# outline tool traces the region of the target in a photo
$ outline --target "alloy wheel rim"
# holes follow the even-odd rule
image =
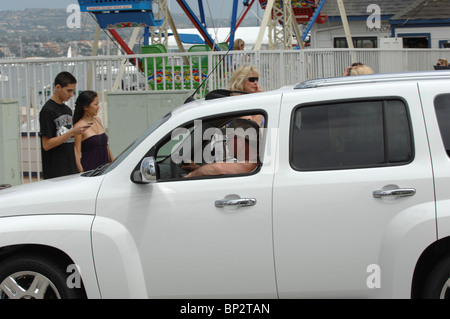
[[[0,299],[62,299],[55,285],[46,277],[39,273],[32,271],[21,271],[10,275],[3,280],[0,284]]]

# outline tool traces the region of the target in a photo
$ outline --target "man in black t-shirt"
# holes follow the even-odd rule
[[[55,90],[52,97],[43,107],[39,114],[43,177],[46,179],[78,173],[78,171],[75,160],[74,149],[74,136],[80,134],[89,127],[89,125],[76,127],[73,127],[72,118],[72,110],[64,103],[74,96],[77,82],[74,76],[68,72],[61,72],[55,79]]]

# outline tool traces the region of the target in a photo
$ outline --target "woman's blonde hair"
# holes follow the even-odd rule
[[[438,59],[438,61],[439,62],[441,66],[448,66],[448,62],[445,58],[442,58]]]
[[[243,65],[234,71],[229,81],[228,88],[229,90],[236,91],[243,91],[244,87],[244,82],[246,78],[247,80],[248,75],[251,73],[255,74],[255,76],[259,76],[259,74],[258,70],[255,66],[251,65]]]
[[[234,50],[243,50],[242,45],[245,45],[245,42],[241,39],[239,38],[234,41],[233,51]]]
[[[354,67],[353,67],[351,71],[351,75],[360,75],[369,74],[373,74],[374,72],[372,68],[366,65],[358,65]]]

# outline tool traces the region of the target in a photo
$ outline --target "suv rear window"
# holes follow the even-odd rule
[[[387,100],[354,101],[308,106],[299,106],[293,114],[291,125],[291,133],[290,156],[291,166],[296,170],[321,170],[359,168],[407,164],[413,159],[413,148],[409,117],[405,103],[401,100],[395,99],[385,99]]]
[[[434,102],[437,120],[438,122],[442,140],[446,151],[448,156],[450,157],[450,94],[444,94],[437,96]]]

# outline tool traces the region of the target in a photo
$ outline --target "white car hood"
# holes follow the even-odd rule
[[[54,214],[78,214],[91,215],[95,214],[95,204],[99,188],[103,180],[104,176],[90,177],[84,177],[80,175],[72,175],[64,177],[46,180],[22,185],[0,190],[0,217],[31,215]]]

